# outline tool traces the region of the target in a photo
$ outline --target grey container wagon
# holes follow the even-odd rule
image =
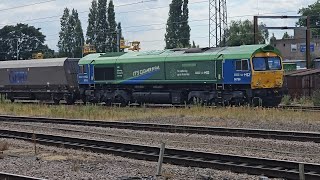
[[[15,100],[52,100],[56,103],[60,103],[60,100],[65,100],[69,104],[73,104],[79,97],[79,91],[77,77],[79,71],[79,67],[78,65],[79,59],[63,58],[53,58],[55,59],[32,60],[6,61],[0,61],[0,93],[13,102]]]

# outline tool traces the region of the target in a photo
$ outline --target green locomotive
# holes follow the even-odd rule
[[[283,83],[283,72],[282,61],[279,51],[273,47],[268,45],[247,45],[236,47],[179,49],[152,51],[143,52],[90,54],[79,61],[80,71],[78,78],[82,100],[86,102],[104,102],[108,104],[115,103],[120,103],[124,106],[130,102],[145,103],[162,103],[179,104],[197,102],[209,104],[242,104],[255,101],[261,101],[265,104],[276,105],[280,102],[282,95],[280,90]]]

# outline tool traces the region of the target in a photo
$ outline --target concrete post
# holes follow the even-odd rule
[[[299,175],[300,179],[299,177],[300,180],[305,180],[305,175],[304,168],[304,164],[299,164]]]
[[[161,145],[160,150],[158,163],[157,167],[157,171],[156,176],[161,176],[162,168],[163,159],[164,155],[165,147],[165,143],[162,142]]]

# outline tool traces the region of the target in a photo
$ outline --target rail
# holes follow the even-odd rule
[[[278,107],[283,109],[290,110],[300,111],[315,112],[320,112],[320,106],[304,106],[300,105],[302,106],[298,105],[281,105]]]
[[[60,124],[75,125],[97,127],[101,127],[123,129],[158,132],[177,133],[201,134],[210,135],[222,136],[241,137],[246,137],[268,139],[283,140],[290,141],[311,142],[320,143],[320,133],[314,132],[287,131],[277,130],[252,129],[240,128],[215,127],[199,126],[177,125],[170,124],[144,123],[127,122],[107,121],[92,121],[88,120],[68,119],[53,118],[35,117],[6,116],[0,116],[0,121],[7,122],[26,122],[41,123]]]
[[[190,167],[211,168],[221,170],[229,170],[238,173],[245,173],[253,175],[263,175],[276,178],[299,179],[299,166],[300,162],[287,161],[263,158],[259,158],[243,156],[194,151],[167,148],[165,149],[163,162],[166,163]],[[115,155],[142,160],[157,161],[160,149],[158,147],[129,144],[95,140],[75,138],[63,136],[57,136],[45,134],[37,134],[20,131],[11,131],[2,129],[0,132],[0,138],[11,138],[35,142],[34,141],[35,138],[37,143],[47,145],[51,145],[68,148],[87,150],[92,152],[113,154]],[[309,180],[316,180],[320,179],[320,164],[303,163],[304,167],[305,178]]]
[[[0,172],[0,179],[5,180],[45,180],[43,179],[33,177],[25,176],[14,174],[2,172]]]

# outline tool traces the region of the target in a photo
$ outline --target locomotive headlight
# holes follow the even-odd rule
[[[284,83],[280,80],[275,81],[278,83],[276,84],[280,86]]]

